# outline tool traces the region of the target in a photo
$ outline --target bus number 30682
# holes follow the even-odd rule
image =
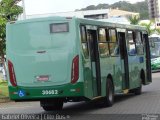
[[[42,90],[42,95],[54,95],[52,94],[57,95],[58,94],[58,90]]]

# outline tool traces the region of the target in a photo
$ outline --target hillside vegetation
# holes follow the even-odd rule
[[[140,18],[141,20],[145,19],[149,19],[148,8],[147,0],[146,0],[142,2],[138,2],[134,4],[132,4],[128,2],[124,1],[120,1],[110,5],[108,4],[103,3],[105,4],[98,4],[97,6],[93,5],[88,6],[85,8],[79,9],[82,10],[89,10],[104,9],[111,9],[109,8],[113,9],[117,9],[117,8],[121,10],[124,10],[132,12],[136,12],[140,13]],[[77,9],[76,11],[78,11]]]

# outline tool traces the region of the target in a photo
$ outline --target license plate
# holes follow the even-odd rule
[[[37,81],[48,81],[49,79],[49,75],[40,75],[42,76],[38,76],[36,77]]]
[[[58,95],[58,90],[42,90],[42,95]]]

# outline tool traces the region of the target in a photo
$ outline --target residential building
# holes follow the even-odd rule
[[[160,0],[148,0],[148,4],[149,14],[150,19],[155,19],[156,21],[160,21],[159,17],[160,19]]]
[[[140,16],[140,14],[135,12],[131,12],[122,10],[119,10],[118,8],[116,9],[110,9],[109,12],[109,16],[108,14],[109,18],[116,17],[123,17],[127,18],[135,16]]]

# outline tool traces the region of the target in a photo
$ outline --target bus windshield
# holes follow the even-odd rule
[[[150,39],[149,37],[150,44],[151,58],[151,59],[154,58],[160,57],[160,38],[158,37],[151,37]]]

